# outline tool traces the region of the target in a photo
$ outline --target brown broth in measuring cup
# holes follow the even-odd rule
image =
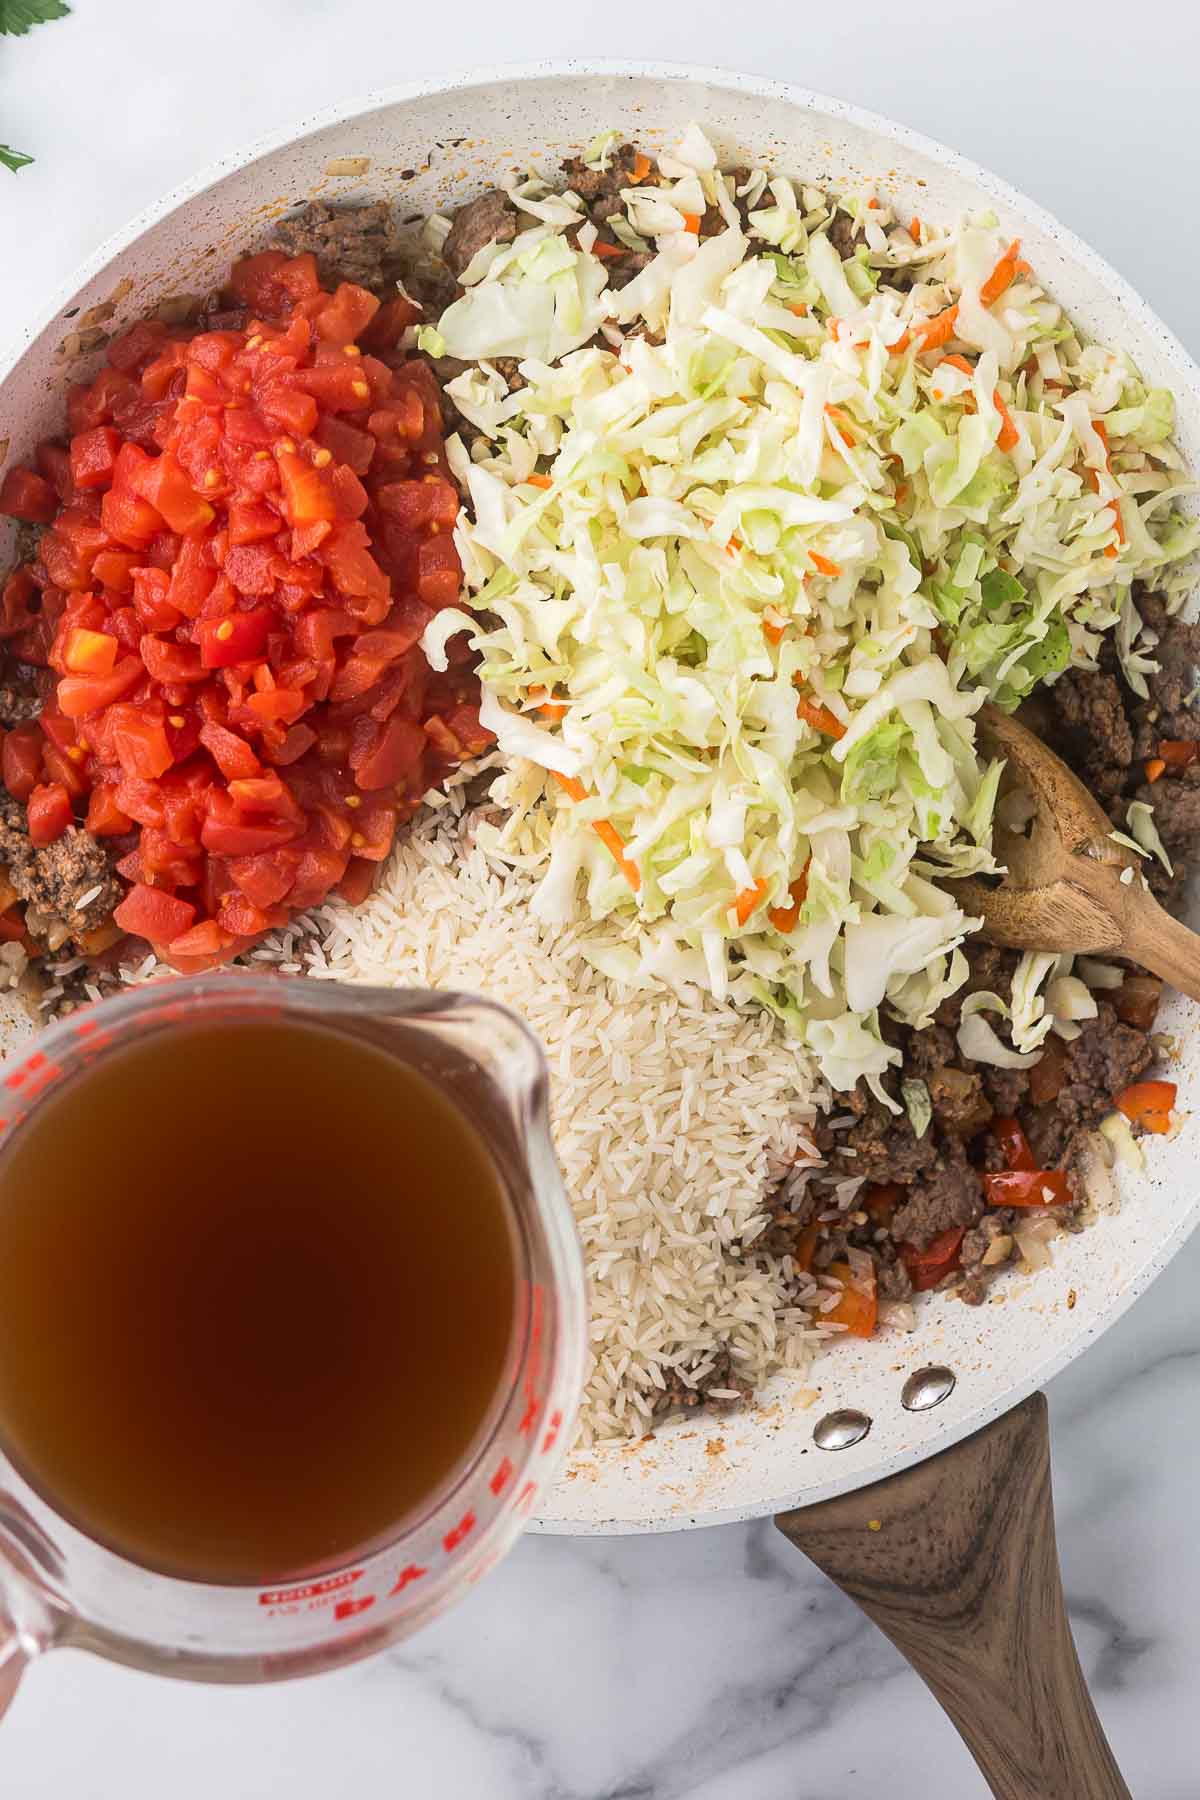
[[[361,1039],[291,1020],[187,1024],[116,1049],[54,1090],[14,1132],[0,1159],[0,1440],[35,1488],[85,1532],[142,1565],[201,1582],[254,1582],[335,1565],[386,1539],[461,1469],[499,1397],[513,1334],[516,1286],[513,1226],[504,1187],[481,1138],[449,1099],[414,1069]]]

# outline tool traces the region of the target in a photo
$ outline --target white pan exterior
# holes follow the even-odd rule
[[[401,195],[415,214],[468,197],[517,164],[552,174],[560,157],[611,126],[653,150],[669,143],[691,119],[700,122],[727,160],[767,163],[836,189],[868,184],[928,220],[991,205],[1048,286],[1090,333],[1129,350],[1150,380],[1173,388],[1179,405],[1179,442],[1194,467],[1200,468],[1200,372],[1174,337],[1122,279],[1050,216],[1001,182],[926,138],[845,104],[762,79],[671,66],[559,62],[468,74],[452,82],[396,88],[306,120],[295,137],[271,139],[222,162],[142,215],[92,259],[70,290],[13,346],[0,375],[0,440],[9,439],[8,459],[21,460],[41,436],[61,431],[64,382],[87,376],[103,352],[75,361],[60,348],[91,310],[119,295],[111,330],[176,294],[205,292],[237,253],[259,244],[274,218],[305,198],[356,199]],[[1046,1380],[1089,1345],[1149,1284],[1200,1220],[1200,1142],[1187,1124],[1175,1140],[1150,1146],[1148,1175],[1126,1181],[1123,1209],[1078,1237],[1056,1241],[1053,1268],[1031,1279],[1009,1279],[982,1309],[935,1297],[922,1310],[919,1331],[835,1348],[805,1381],[820,1397],[806,1406],[786,1380],[744,1414],[677,1425],[640,1444],[575,1455],[538,1524],[564,1534],[664,1530],[762,1515],[877,1480],[973,1431]],[[1177,1000],[1162,1021],[1180,1043],[1175,1077],[1184,1113],[1195,1107],[1200,1061],[1195,1008]],[[958,1380],[948,1400],[923,1414],[904,1410],[900,1397],[906,1376],[931,1363],[950,1367]],[[872,1429],[857,1445],[833,1453],[815,1447],[812,1428],[826,1413],[845,1406],[868,1415]],[[0,1009],[0,1030],[15,1039],[29,1028],[12,1004]],[[333,159],[366,157],[371,165],[362,175],[327,174]]]

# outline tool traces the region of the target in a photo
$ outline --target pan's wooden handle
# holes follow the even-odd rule
[[[945,1709],[999,1800],[1130,1800],[1087,1691],[1067,1619],[1057,1558],[1052,1502],[1046,1401],[1038,1393],[977,1434],[929,1460],[871,1487],[777,1517],[779,1529],[864,1610],[909,1660]]]

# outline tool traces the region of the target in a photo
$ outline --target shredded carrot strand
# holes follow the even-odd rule
[[[1165,761],[1160,758],[1151,758],[1145,764],[1145,774],[1148,782],[1152,784],[1162,776],[1167,766]]]
[[[907,350],[911,342],[911,334],[906,331],[893,343],[889,347],[889,354],[894,355],[898,355]]]
[[[995,303],[1007,289],[1015,278],[1017,261],[1020,248],[1020,239],[1012,241],[990,275],[980,288],[980,302],[985,307],[989,307]]]
[[[851,447],[855,446],[856,440],[849,429],[852,422],[844,411],[836,405],[827,402],[824,408],[825,412],[833,421],[838,430],[838,434],[843,443]]]
[[[909,231],[910,235],[917,244],[922,243],[923,233],[923,227],[922,222],[919,217],[914,216],[910,222]]]
[[[547,490],[551,488],[553,484],[551,476],[545,474],[533,473],[526,478],[527,484],[538,488]]]
[[[619,258],[627,254],[625,246],[618,244],[612,244],[598,239],[593,245],[592,252],[596,257],[614,259]]]
[[[539,705],[538,710],[541,715],[553,720],[560,720],[566,715],[568,708],[564,702],[550,700]]]
[[[818,572],[828,577],[835,578],[842,574],[842,569],[838,564],[815,550],[809,548],[808,555]]]
[[[586,797],[586,791],[581,782],[556,770],[550,772],[560,786],[573,801],[583,801]]]
[[[954,304],[915,328],[923,351],[939,348],[953,336],[958,314],[958,305]]]
[[[632,890],[636,892],[640,889],[641,881],[640,872],[625,856],[625,843],[609,820],[600,820],[593,823],[593,829],[610,852]]]
[[[808,317],[809,309],[807,303],[799,302],[789,303],[788,310],[794,315],[798,317]]]
[[[743,548],[743,542],[735,532],[729,538],[723,548],[726,554],[732,557]]]
[[[624,841],[609,820],[593,821],[592,828],[609,850],[632,890],[637,893],[641,885],[640,873],[636,866],[626,858]],[[571,799],[578,802],[587,798],[585,787],[578,780],[556,771],[550,771],[554,778]]]
[[[789,891],[790,904],[786,907],[768,908],[768,919],[775,929],[783,934],[790,934],[798,921],[800,910],[806,899],[810,858],[798,878],[790,884]]]
[[[635,158],[630,182],[635,185],[644,181],[651,171],[652,166],[650,158],[642,153],[638,153]]]
[[[694,213],[683,212],[684,230],[694,235],[698,235],[702,216]]]
[[[828,708],[803,696],[798,699],[797,712],[799,717],[816,730],[835,739],[839,739],[845,735],[846,727]]]
[[[996,440],[997,448],[1003,452],[1011,450],[1019,441],[1019,434],[1011,415],[998,389],[993,392],[993,402],[1001,416],[1001,427]]]
[[[760,878],[753,887],[740,891],[736,896],[734,905],[738,926],[744,926],[767,891],[768,883]]]
[[[971,363],[963,356],[957,353],[951,353],[941,358],[938,367],[947,365],[955,368],[973,378],[975,372]]]
[[[870,197],[867,202],[868,209],[877,209],[881,206],[879,200],[875,197]]]
[[[767,641],[774,645],[779,643],[785,635],[787,629],[786,624],[776,624],[771,620],[764,618],[762,622],[762,632]]]

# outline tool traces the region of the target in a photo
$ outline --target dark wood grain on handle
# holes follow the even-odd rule
[[[971,1438],[899,1475],[848,1495],[778,1516],[778,1528],[864,1610],[912,1664],[950,1716],[998,1800],[1130,1800],[1087,1691],[1067,1619],[1056,1550],[1045,1398],[1038,1393]]]

